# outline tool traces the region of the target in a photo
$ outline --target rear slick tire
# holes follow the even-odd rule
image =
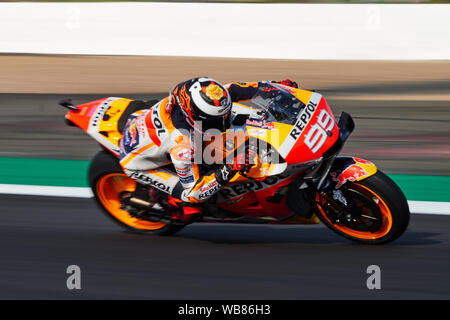
[[[176,225],[160,222],[153,222],[146,220],[131,217],[128,212],[120,209],[120,192],[131,192],[135,190],[136,182],[125,174],[122,169],[117,158],[108,151],[103,150],[94,157],[91,163],[89,171],[89,182],[94,195],[95,200],[105,214],[115,222],[128,230],[137,233],[144,233],[158,235],[171,235],[182,229],[185,225]]]
[[[405,231],[409,223],[410,213],[407,201],[403,193],[397,185],[387,176],[379,170],[376,174],[358,182],[350,182],[345,185],[348,190],[353,190],[362,194],[370,201],[372,201],[372,207],[378,208],[377,212],[380,219],[378,230],[365,231],[357,230],[357,228],[353,229],[341,224],[333,223],[331,218],[327,214],[325,210],[327,208],[326,201],[318,192],[316,196],[317,209],[316,213],[320,220],[329,228],[340,235],[346,238],[360,243],[369,244],[385,244],[393,241],[402,235]],[[363,205],[361,209],[365,210]]]

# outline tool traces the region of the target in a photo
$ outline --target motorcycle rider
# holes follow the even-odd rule
[[[183,210],[184,216],[188,219],[200,212],[199,203],[203,202],[221,189],[239,172],[246,173],[251,167],[256,153],[248,146],[238,149],[232,162],[223,164],[216,169],[205,172],[201,165],[194,162],[194,149],[192,135],[193,131],[202,134],[208,129],[217,129],[222,132],[230,127],[232,102],[249,99],[256,93],[259,84],[251,82],[247,83],[232,83],[225,86],[212,79],[203,77],[188,80],[180,83],[171,90],[169,96],[159,102],[147,110],[141,110],[134,113],[130,116],[125,126],[120,144],[120,163],[125,172],[138,183],[135,194],[141,197],[150,197],[151,202],[156,204],[159,200],[155,190],[163,191],[167,196],[167,202],[174,206],[180,206]],[[298,88],[296,83],[287,79],[276,83]],[[176,173],[166,168],[171,162],[174,166]]]

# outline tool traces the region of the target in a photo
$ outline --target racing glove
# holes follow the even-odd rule
[[[276,81],[274,82],[277,83],[291,87],[296,88],[298,88],[298,84],[296,82],[292,81],[289,79],[284,79],[286,80]]]
[[[244,174],[249,171],[255,162],[254,160],[257,155],[256,146],[251,144],[246,144],[245,148],[241,148],[237,150],[238,152],[231,163],[227,163],[223,165],[216,170],[215,175],[216,179],[221,186],[224,186],[239,172]]]

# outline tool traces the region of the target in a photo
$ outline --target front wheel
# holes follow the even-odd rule
[[[408,226],[410,213],[407,201],[404,195],[397,185],[387,176],[379,170],[375,175],[361,181],[348,183],[341,187],[339,191],[335,190],[328,192],[321,191],[316,193],[316,202],[317,214],[320,220],[328,227],[337,233],[351,240],[367,244],[379,244],[391,242],[403,234]]]

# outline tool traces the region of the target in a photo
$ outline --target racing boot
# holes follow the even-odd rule
[[[173,218],[177,219],[177,220],[189,223],[193,222],[201,217],[202,209],[203,208],[199,205],[194,205],[191,203],[184,202],[181,200],[176,198],[169,195],[168,198],[168,203],[173,207],[182,209],[182,213],[179,212],[173,215]]]
[[[124,193],[121,200],[122,204],[122,209],[128,211],[135,211],[146,210],[159,211],[163,212],[163,208],[160,204],[158,191],[159,193],[160,191],[146,185],[136,182],[136,187],[135,191],[131,193]]]

